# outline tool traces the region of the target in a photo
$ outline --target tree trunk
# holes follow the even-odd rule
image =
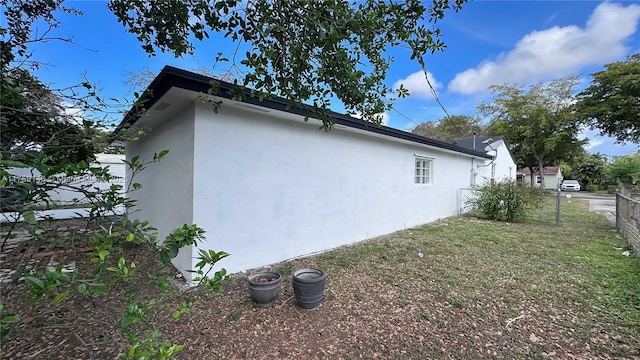
[[[545,190],[545,183],[544,170],[544,166],[543,159],[538,159],[538,169],[540,176],[540,185],[541,189]]]

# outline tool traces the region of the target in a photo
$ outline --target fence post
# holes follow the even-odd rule
[[[560,224],[560,200],[561,194],[560,188],[557,189],[556,206],[556,225],[559,226]]]

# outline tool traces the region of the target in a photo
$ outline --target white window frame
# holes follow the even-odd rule
[[[421,186],[431,186],[433,183],[433,174],[434,158],[422,156],[415,155],[414,164],[414,171],[413,173],[414,185]]]

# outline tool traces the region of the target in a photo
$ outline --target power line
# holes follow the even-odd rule
[[[428,71],[427,71],[423,61],[419,61],[420,65],[425,77],[425,79],[432,95],[439,107],[442,109],[446,116],[445,118],[451,122],[451,117],[450,115],[440,100],[438,95],[435,89],[432,85],[429,79],[428,75]],[[397,109],[393,108],[391,109],[415,125],[418,126],[420,125],[414,121],[407,116],[401,113]],[[457,128],[457,124],[454,122],[451,123]]]
[[[414,121],[407,116],[398,111],[397,109],[393,108],[391,109],[412,123],[417,126],[419,126],[419,124]]]

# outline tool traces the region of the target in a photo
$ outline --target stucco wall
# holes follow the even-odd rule
[[[516,176],[516,164],[514,163],[510,153],[505,144],[501,139],[490,144],[496,152],[496,157],[494,162],[495,166],[495,180],[498,181],[505,179],[515,180]],[[480,184],[491,180],[492,170],[491,160],[485,160],[481,165],[477,167],[477,183]],[[484,150],[491,151],[491,148],[487,146]]]
[[[127,144],[127,160],[139,154],[141,161],[151,161],[154,154],[166,150],[170,151],[161,162],[149,165],[133,180],[144,185],[141,189],[129,193],[129,197],[138,200],[138,205],[130,214],[131,219],[149,220],[151,224],[158,229],[159,241],[163,240],[172,230],[183,225],[192,223],[193,189],[193,168],[194,112],[193,106],[189,106],[169,121],[165,120],[160,125],[147,128],[148,134],[135,141]],[[192,248],[182,250],[174,262],[179,267],[186,269],[191,269]],[[131,174],[127,173],[127,179],[131,178]],[[161,116],[156,112],[155,116]]]
[[[559,176],[556,174],[545,174],[544,177],[545,185],[545,189],[553,190],[557,189],[559,181]],[[531,185],[531,174],[523,174],[523,182],[526,184]],[[541,183],[536,182],[537,174],[534,174],[534,187],[540,187]],[[560,175],[560,180],[562,175],[559,169]]]
[[[458,187],[469,187],[471,158],[432,150],[425,147],[395,142],[352,133],[345,129],[336,128],[329,133],[319,130],[316,122],[305,123],[273,117],[274,112],[266,114],[224,105],[216,115],[208,104],[196,104],[194,167],[194,222],[207,230],[207,242],[201,247],[227,251],[233,255],[219,263],[229,271],[235,272],[352,243],[456,214],[457,210],[456,196]],[[434,157],[433,186],[414,184],[415,153]]]

